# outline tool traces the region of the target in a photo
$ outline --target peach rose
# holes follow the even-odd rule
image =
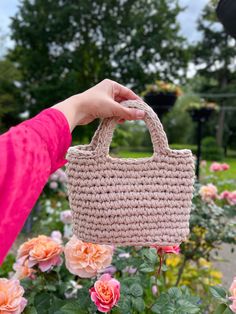
[[[20,280],[28,277],[29,278],[34,279],[35,277],[34,272],[35,274],[35,270],[31,268],[28,267],[28,261],[27,259],[23,266],[22,265],[16,262],[13,266],[13,268],[16,272],[14,276],[14,278],[16,278]]]
[[[36,238],[34,238],[26,242],[21,245],[18,251],[17,258],[17,263],[25,267],[27,260],[28,262],[27,266],[31,268],[36,265],[38,265],[39,269],[43,272],[50,270],[53,266],[57,266],[61,264],[62,260],[60,256],[62,252],[62,246],[55,241],[51,238],[43,235],[41,235]]]
[[[116,305],[119,300],[120,296],[120,282],[113,278],[108,274],[104,274],[95,282],[94,287],[93,287],[89,290],[91,297],[91,299],[95,304],[100,312],[105,313],[109,312],[112,308],[112,307]]]
[[[234,302],[230,305],[230,309],[235,313],[236,313],[236,277],[235,277],[231,285],[229,290],[231,294],[231,297],[228,298],[232,301]]]
[[[10,279],[0,278],[0,313],[5,314],[18,314],[22,313],[27,303],[27,300],[23,297],[24,291],[23,287],[22,287],[17,279]]]
[[[217,198],[217,187],[212,184],[208,184],[206,185],[201,187],[199,191],[199,193],[203,201],[208,202],[213,202],[211,201]]]
[[[74,235],[66,245],[64,251],[65,255],[66,267],[71,273],[83,278],[90,278],[96,276],[97,272],[105,268],[111,264],[113,252],[113,247],[106,245],[102,245],[87,243],[77,239]]]

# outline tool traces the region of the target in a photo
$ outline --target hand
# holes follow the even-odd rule
[[[67,119],[70,126],[71,132],[76,125],[83,125],[87,124],[91,122],[97,118],[101,118],[116,117],[119,123],[125,120],[139,120],[143,119],[145,115],[144,111],[132,108],[127,108],[119,104],[121,101],[128,100],[132,100],[139,99],[139,97],[129,89],[109,79],[106,79],[101,82],[93,87],[82,93],[71,97],[58,104],[52,107],[63,112]]]

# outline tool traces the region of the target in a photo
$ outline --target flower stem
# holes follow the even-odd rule
[[[156,274],[158,275],[156,276],[159,276],[161,271],[162,264],[163,260],[163,257],[161,253],[159,256],[159,266]]]
[[[185,267],[187,260],[187,259],[185,256],[182,264],[180,268],[179,269],[178,276],[176,281],[175,286],[179,286],[178,285],[180,281]]]

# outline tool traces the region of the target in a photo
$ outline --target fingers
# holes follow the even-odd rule
[[[118,102],[120,102],[124,100],[133,100],[140,99],[140,97],[136,95],[133,91],[126,87],[116,82],[112,81],[113,87],[113,92],[114,100]]]
[[[145,112],[142,110],[132,108],[128,108],[124,107],[118,103],[115,102],[113,106],[113,116],[119,117],[119,120],[117,121],[128,120],[140,120],[144,119],[145,115]]]

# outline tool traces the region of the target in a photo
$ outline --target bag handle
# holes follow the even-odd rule
[[[153,145],[154,154],[167,152],[169,149],[167,137],[165,133],[162,125],[158,117],[154,111],[147,104],[140,100],[129,100],[121,102],[121,105],[131,108],[135,108],[140,109],[146,112],[146,114],[143,120],[146,124],[151,136],[151,138]],[[99,155],[108,154],[110,145],[112,140],[114,130],[117,123],[114,118],[107,118],[102,120],[100,124],[91,141],[90,145]]]

